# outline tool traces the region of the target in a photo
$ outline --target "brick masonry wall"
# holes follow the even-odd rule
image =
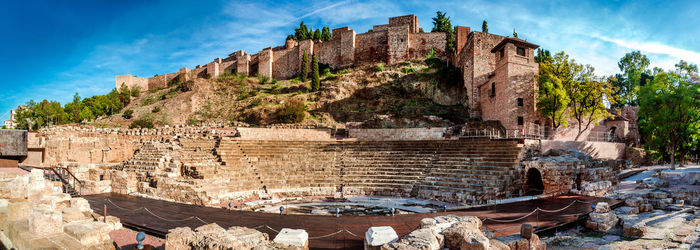
[[[442,32],[433,32],[429,33],[409,33],[409,40],[410,41],[409,48],[409,59],[420,59],[425,58],[432,50],[436,51],[434,55],[442,59],[446,58],[445,50],[446,40],[446,34]]]
[[[169,82],[174,79],[180,75],[180,72],[177,72],[173,73],[162,75],[155,76],[151,78],[148,78],[148,87],[147,89],[152,89],[161,88],[167,87],[168,82]],[[142,89],[142,90],[146,90],[146,89]]]
[[[379,31],[375,30],[372,32],[357,34],[356,37],[355,58],[355,62],[358,64],[374,62],[386,62],[387,58],[387,51],[388,47],[387,42],[387,33],[386,29]]]
[[[340,44],[340,40],[334,37],[334,39],[330,41],[318,43],[314,43],[314,54],[318,59],[320,63],[330,64],[329,65],[334,68],[338,68],[340,65],[340,56],[338,52]],[[311,57],[309,61],[311,64]]]
[[[408,31],[408,26],[401,26],[399,27],[390,27],[388,30],[388,53],[387,64],[392,65],[409,59],[409,41],[410,37]]]
[[[444,139],[443,136],[447,128],[437,127],[439,128],[406,128],[384,129],[349,129],[348,132],[350,138],[355,138],[362,141],[386,141],[409,140],[439,140]]]
[[[299,51],[299,47],[293,47],[291,48],[281,48],[273,51],[272,76],[273,78],[280,79],[285,79],[290,78],[299,72],[299,57],[298,55]]]
[[[393,17],[389,18],[389,26],[407,26],[410,33],[418,33],[419,29],[419,23],[417,17],[414,15],[407,15],[405,16]]]
[[[117,75],[115,81],[115,86],[118,90],[120,88],[122,84],[123,84],[130,88],[135,88],[133,87],[137,86],[143,90],[147,90],[149,85],[148,84],[149,79],[147,78],[135,77],[131,75]]]
[[[349,30],[340,32],[340,68],[345,68],[354,65],[355,61],[355,39],[356,35],[354,30]]]
[[[498,51],[495,53],[499,59],[496,59],[497,65],[493,76],[488,78],[488,80],[481,88],[481,94],[480,105],[482,113],[482,119],[487,120],[499,120],[506,129],[522,129],[534,126],[535,122],[540,120],[539,115],[536,111],[534,94],[535,88],[535,75],[538,71],[537,65],[534,61],[534,49],[526,48],[526,56],[520,56],[516,54],[516,46],[512,44],[506,44],[504,47],[504,55],[501,59]],[[524,125],[518,125],[518,117],[523,117]],[[518,106],[518,98],[523,98],[523,106]],[[491,95],[493,86],[495,86],[495,95]]]

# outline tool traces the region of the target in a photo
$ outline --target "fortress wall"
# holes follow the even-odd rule
[[[274,128],[237,128],[241,140],[270,140],[293,141],[328,141],[332,140],[331,136],[330,129],[296,129]]]
[[[381,129],[349,129],[348,134],[350,138],[357,138],[357,140],[368,141],[386,141],[409,140],[440,140],[444,139],[443,135],[447,129],[443,127],[438,127],[434,128],[403,128]]]
[[[409,49],[410,37],[408,32],[409,28],[408,26],[400,26],[398,27],[389,27],[388,32],[388,51],[387,64],[391,65],[408,60],[409,58]]]
[[[387,47],[387,33],[386,29],[378,31],[376,29],[372,32],[362,33],[356,35],[355,48],[355,62],[358,64],[381,61],[379,62],[386,62],[388,45]]]
[[[273,55],[273,51],[270,47],[258,53],[258,72],[261,77],[272,77],[273,66],[273,62],[274,58]]]
[[[219,64],[221,74],[228,73],[232,73],[236,71],[236,67],[237,65],[235,60],[231,60],[227,61],[226,60]]]
[[[432,50],[436,51],[434,55],[442,59],[446,58],[445,50],[446,38],[446,34],[442,32],[433,32],[429,33],[409,33],[409,40],[410,41],[409,48],[409,59],[420,59],[425,58]]]
[[[354,65],[355,61],[355,44],[356,38],[355,40],[356,35],[354,30],[346,30],[340,32],[340,46],[339,50],[340,56],[340,67],[345,68]]]
[[[199,65],[201,67],[197,68],[193,69],[191,74],[195,77],[200,78],[204,78],[206,75],[206,67],[202,67],[203,66]]]
[[[307,72],[311,72],[312,68],[312,57],[314,54],[314,41],[310,40],[299,41],[299,48],[297,52],[298,58],[298,70],[300,73],[301,69],[301,64],[303,60],[303,57],[305,51],[307,55],[308,64],[307,62]]]
[[[141,90],[147,90],[149,85],[148,83],[149,79],[147,78],[136,77],[129,74],[125,75],[117,75],[116,78],[115,86],[118,90],[120,88],[122,84],[124,84],[131,89],[137,86],[141,88]]]
[[[298,53],[299,53],[299,46],[293,46],[295,47],[287,48],[273,49],[272,52],[273,61],[272,64],[272,77],[278,79],[285,79],[290,78],[299,72],[299,65],[300,65]]]
[[[389,18],[389,26],[397,27],[398,26],[407,26],[408,28],[408,32],[413,33],[418,33],[419,31],[419,23],[417,17],[414,15],[404,15],[406,16],[393,17]]]
[[[319,43],[315,43],[313,48],[314,54],[318,59],[320,64],[321,63],[327,64],[331,66],[329,67],[338,68],[340,65],[340,56],[338,52],[337,54],[340,44],[340,39],[334,37],[333,40]],[[309,59],[311,65],[311,56]]]
[[[148,78],[148,88],[146,89],[141,89],[143,90],[160,88],[164,88],[167,87],[168,83],[169,82],[179,76],[180,72],[176,72],[174,73],[173,73],[162,75],[155,76],[151,78]]]

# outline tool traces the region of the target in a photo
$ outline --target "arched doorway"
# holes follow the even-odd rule
[[[527,176],[525,188],[525,194],[528,195],[539,195],[543,193],[544,189],[544,185],[543,183],[541,174],[539,170],[535,168],[530,168],[527,173]]]

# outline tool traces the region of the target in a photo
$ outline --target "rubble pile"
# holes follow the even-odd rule
[[[283,229],[280,233],[292,231],[290,233],[279,236],[273,241],[270,240],[268,234],[252,229],[244,227],[232,227],[225,229],[214,223],[198,227],[194,230],[188,227],[180,227],[170,230],[166,236],[166,241],[165,245],[166,249],[180,250],[191,249],[272,249],[297,250],[308,249],[308,234],[305,239],[301,239],[304,245],[300,246],[296,245],[300,237],[295,237],[298,230]],[[284,238],[284,236],[292,236],[281,240],[277,238]]]

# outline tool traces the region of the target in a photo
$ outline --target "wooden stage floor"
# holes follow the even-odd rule
[[[89,201],[93,210],[102,216],[105,204],[109,215],[119,217],[123,225],[137,228],[161,236],[165,235],[169,229],[186,226],[193,228],[213,222],[225,228],[232,226],[242,226],[256,229],[269,234],[272,240],[280,228],[306,229],[310,238],[310,247],[314,249],[361,249],[365,232],[371,226],[392,226],[400,237],[415,229],[422,218],[451,214],[460,216],[471,215],[483,219],[487,217],[501,221],[516,219],[529,214],[538,207],[544,210],[562,210],[560,211],[541,211],[533,213],[525,218],[514,222],[501,222],[486,220],[483,227],[499,236],[519,233],[520,225],[525,222],[533,224],[540,230],[573,221],[580,215],[591,212],[591,205],[601,201],[606,201],[613,205],[619,201],[604,198],[580,196],[561,196],[457,211],[389,216],[342,216],[338,217],[323,215],[284,215],[246,211],[240,211],[192,205],[118,194],[99,194],[82,196]],[[348,231],[325,237],[321,237],[344,229]],[[576,200],[581,201],[571,204]]]

